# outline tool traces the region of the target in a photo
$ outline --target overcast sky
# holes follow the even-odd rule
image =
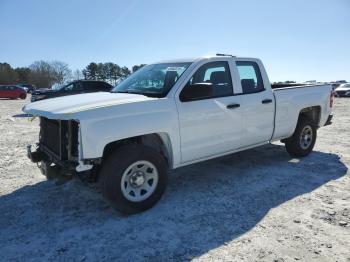
[[[217,52],[262,58],[272,81],[287,80],[303,81],[316,79],[322,81],[345,79],[350,81],[350,0],[260,0],[225,1],[215,0],[178,0],[174,1],[158,0],[131,0],[127,1],[105,0],[98,1],[90,0],[0,0],[0,62],[7,62],[14,66],[27,66],[35,60],[60,60],[69,64],[72,69],[81,69],[91,62],[112,62],[130,67],[135,64],[150,63],[170,58],[193,57],[213,54]]]

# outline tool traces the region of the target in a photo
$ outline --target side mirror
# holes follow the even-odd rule
[[[204,82],[202,83],[197,83],[190,85],[186,85],[180,94],[180,100],[183,102],[205,99],[209,98],[213,96],[213,84],[211,83]]]

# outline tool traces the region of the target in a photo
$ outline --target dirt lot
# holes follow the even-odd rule
[[[334,124],[319,130],[315,151],[308,157],[301,159],[291,159],[281,144],[277,143],[183,168],[171,172],[167,191],[159,204],[147,212],[132,216],[124,216],[111,209],[93,185],[86,185],[77,179],[61,184],[45,180],[36,166],[26,158],[25,145],[36,142],[38,130],[38,121],[29,122],[21,113],[21,108],[27,101],[0,100],[0,247],[1,261],[160,261],[168,260],[235,261],[350,261],[350,155],[350,99],[336,99]]]

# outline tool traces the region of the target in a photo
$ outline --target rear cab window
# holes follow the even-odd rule
[[[237,61],[236,64],[240,79],[243,94],[249,94],[261,92],[265,90],[260,70],[258,65],[256,62],[248,61]]]

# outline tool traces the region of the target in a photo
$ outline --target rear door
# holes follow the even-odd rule
[[[177,105],[179,117],[181,148],[181,161],[184,163],[206,158],[238,149],[240,147],[242,128],[241,122],[242,118],[240,106],[241,96],[234,96],[231,69],[228,60],[208,62],[196,69],[194,74],[189,78],[178,96]],[[212,83],[214,90],[212,97],[194,99],[190,101],[181,101],[181,93],[183,89],[197,83],[204,83]]]
[[[266,84],[264,86],[263,78],[258,63],[253,61],[236,61],[237,68],[242,88],[242,99],[241,103],[243,123],[243,128],[242,147],[245,147],[269,141],[272,135],[274,126],[275,102],[272,91]]]

